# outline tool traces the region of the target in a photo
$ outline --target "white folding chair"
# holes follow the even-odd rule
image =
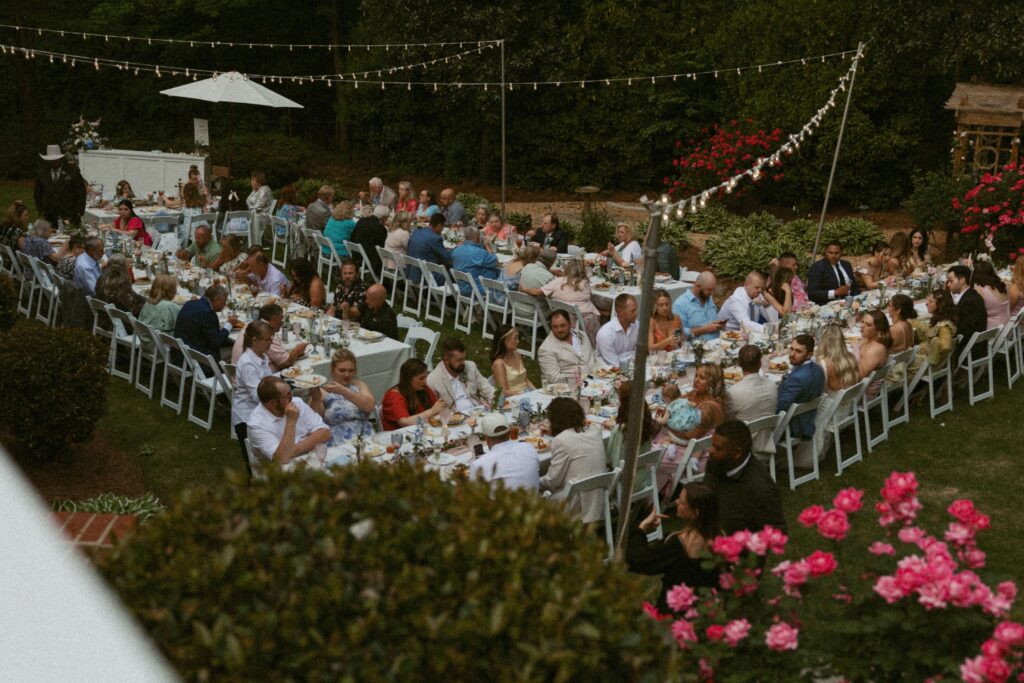
[[[1008,388],[1012,388],[1014,382],[1021,377],[1022,371],[1019,352],[1020,336],[1019,324],[1024,311],[1023,308],[1011,317],[1007,324],[1003,326],[991,346],[994,356],[1002,355],[1006,364]]]
[[[169,215],[161,216],[157,216],[153,216],[148,219],[148,228],[150,233],[154,239],[154,243],[160,239],[164,234],[176,234],[180,221],[179,215]]]
[[[696,461],[696,458],[711,447],[712,436],[708,435],[702,438],[690,439],[676,466],[662,502],[662,506],[667,505],[680,483],[688,483],[703,480],[703,472],[695,473],[691,472],[691,461]]]
[[[91,334],[96,337],[112,341],[113,337],[113,323],[108,312],[106,303],[90,296],[86,296],[87,302],[93,314],[93,324]],[[107,327],[101,324],[101,320],[106,321]]]
[[[861,380],[858,384],[841,391],[836,397],[837,404],[832,416],[828,427],[833,439],[833,445],[836,456],[837,469],[836,476],[840,476],[844,469],[863,459],[863,452],[860,431],[860,423],[858,405],[867,389],[870,382],[870,377]],[[855,442],[855,452],[847,458],[843,458],[842,453],[841,431],[851,426],[854,430]]]
[[[476,314],[477,306],[483,306],[483,297],[472,276],[467,273],[453,270],[452,275],[457,296],[454,326],[456,330],[471,334],[471,330]],[[466,286],[469,291],[468,295],[462,291],[462,285]]]
[[[544,312],[538,300],[534,297],[518,291],[508,291],[508,297],[510,301],[511,323],[513,327],[521,325],[530,332],[531,338],[529,352],[525,348],[520,352],[531,359],[535,359],[538,343],[538,333],[541,329],[546,333],[550,332]]]
[[[272,243],[271,258],[271,262],[275,265],[283,269],[286,265],[288,258],[290,235],[292,228],[291,224],[285,219],[277,216],[270,216]],[[279,261],[276,257],[278,246],[283,244],[282,253],[282,257]]]
[[[680,267],[679,274],[679,281],[686,284],[694,284],[699,276],[699,272],[695,271],[690,271],[685,267]]]
[[[886,378],[892,366],[891,360],[875,370],[865,379],[869,386],[876,382],[880,383],[879,391],[875,396],[869,398],[866,391],[859,402],[857,408],[858,412],[863,416],[865,432],[865,437],[868,453],[873,452],[873,448],[888,439],[889,420],[888,415],[888,395]],[[870,413],[875,408],[879,409],[881,423],[879,432],[876,436],[872,436]]]
[[[895,354],[891,358],[891,363],[894,368],[902,366],[902,382],[890,388],[890,391],[897,389],[901,392],[898,398],[889,411],[888,418],[889,429],[900,424],[909,423],[910,417],[910,386],[909,367],[916,353],[916,347],[911,347]]]
[[[193,242],[196,228],[204,224],[211,228],[212,239],[218,239],[217,224],[218,215],[215,213],[201,213],[203,214],[186,215],[182,224],[179,236],[179,241],[181,245],[185,246]]]
[[[751,433],[753,439],[760,433],[766,431],[771,433],[772,444],[776,442],[775,435],[780,421],[786,413],[780,412],[781,413],[768,415],[760,418],[744,421]],[[754,449],[754,455],[762,459],[766,457],[770,475],[773,481],[776,481],[776,476],[775,453],[759,453]]]
[[[134,334],[134,316],[118,309],[112,304],[107,304],[106,309],[111,318],[113,334],[110,356],[110,366],[112,375],[125,379],[130,383],[135,382],[136,355],[140,347],[140,339]],[[125,373],[117,368],[118,350],[123,346],[129,351],[129,371]]]
[[[957,365],[959,370],[964,370],[968,376],[969,404],[973,406],[977,402],[990,398],[994,395],[993,347],[992,343],[999,333],[1001,328],[995,328],[982,332],[975,332],[960,353]],[[976,388],[977,381],[987,373],[988,382],[986,391],[978,392]],[[974,354],[974,348],[982,349],[983,353]]]
[[[582,314],[579,308],[576,304],[569,303],[551,298],[549,298],[548,303],[551,311],[560,310],[568,314],[576,329],[583,338],[588,338],[587,333]]]
[[[320,250],[316,240],[316,236],[323,233],[315,229],[303,227],[299,227],[299,232],[302,240],[305,244],[305,248],[308,254],[311,255]],[[309,259],[313,260],[312,255]]]
[[[336,268],[340,271],[342,259],[336,250],[333,242],[322,234],[316,231],[311,231],[313,239],[317,246],[317,270],[323,279],[323,270],[326,266],[327,274],[325,279],[327,291],[331,291],[331,282],[333,274]]]
[[[387,286],[387,281],[391,280],[392,284],[389,296],[389,304],[394,308],[399,282],[405,281],[403,269],[400,266],[397,254],[381,246],[376,246],[377,252],[381,260],[380,284]]]
[[[425,293],[427,285],[423,267],[420,260],[404,254],[398,254],[399,261],[403,269],[406,282],[402,305],[404,311],[410,311],[409,296],[414,293],[416,298],[415,317],[420,318],[422,304],[426,298]]]
[[[661,510],[659,493],[657,483],[657,471],[664,454],[664,447],[638,454],[636,466],[636,476],[634,482],[634,488],[631,499],[631,503],[635,503],[649,497],[655,512],[659,514]],[[620,476],[616,483],[618,506],[622,511],[625,499]],[[662,527],[660,524],[656,529],[647,535],[648,541],[660,540],[664,535]]]
[[[263,470],[263,464],[256,458],[249,439],[247,436],[244,440],[244,444],[251,478],[260,481],[264,480],[266,476]]]
[[[246,210],[232,211],[225,212],[221,224],[221,235],[235,235],[244,240],[247,247],[253,244],[252,237],[253,233],[252,220],[253,216],[251,211]],[[242,220],[246,221],[244,229],[236,221]],[[231,225],[232,221],[236,222],[236,225]]]
[[[410,329],[406,335],[404,342],[410,346],[412,350],[412,354],[416,357],[416,344],[419,340],[427,342],[428,346],[426,354],[422,359],[430,369],[433,369],[433,358],[437,343],[440,337],[440,333],[423,326],[418,326]]]
[[[922,381],[928,385],[930,417],[933,419],[940,414],[953,408],[952,366],[953,356],[951,351],[944,363],[937,369],[933,368],[931,364],[926,361],[918,369],[909,384],[908,390],[912,395]],[[940,404],[936,405],[936,396],[943,388],[946,395],[946,400]],[[954,349],[957,344],[954,340]],[[941,380],[942,384],[938,384]]]
[[[39,288],[39,282],[35,276],[32,261],[35,260],[19,250],[16,254],[21,273],[21,282],[19,290],[19,297],[17,307],[17,311],[30,320],[33,316],[33,311],[35,307],[35,297],[36,293]]]
[[[396,315],[397,325],[400,330],[404,329],[407,331],[413,328],[421,326],[421,322],[416,319],[409,316],[401,315]]]
[[[202,427],[208,431],[212,428],[214,412],[218,396],[224,395],[230,404],[233,394],[233,389],[222,372],[218,364],[213,358],[194,349],[189,346],[188,355],[192,365],[193,378],[188,415],[188,420]],[[196,395],[201,392],[208,398],[209,404],[206,420],[195,414],[196,402]]]
[[[482,277],[479,282],[484,294],[483,303],[483,325],[482,338],[491,340],[494,336],[488,332],[488,323],[491,319],[492,314],[496,315],[495,329],[507,321],[509,313],[508,288],[502,281]]]
[[[60,301],[60,291],[55,270],[48,262],[37,259],[30,259],[35,281],[38,283],[38,298],[35,318],[39,321],[49,326],[55,326],[57,313]]]
[[[7,274],[16,280],[20,279],[20,269],[14,252],[9,245],[0,245],[0,272]]]
[[[360,278],[364,278],[367,271],[375,283],[380,284],[381,280],[377,272],[375,272],[366,252],[362,245],[345,239],[343,242],[353,260],[357,254],[360,269],[359,274]]]
[[[775,435],[776,444],[784,447],[786,454],[790,489],[794,490],[800,484],[819,479],[820,474],[818,453],[812,452],[810,472],[797,477],[794,456],[794,446],[801,444],[813,444],[813,439],[807,439],[793,436],[791,428],[793,418],[818,410],[823,398],[819,396],[809,401],[791,404],[785,412],[780,411],[777,417],[777,425]]]
[[[422,265],[426,271],[425,277],[427,289],[427,299],[424,314],[425,319],[444,325],[448,298],[457,296],[457,289],[453,283],[446,267],[442,265],[421,260]],[[436,305],[439,312],[437,315],[432,314],[431,309],[432,304]]]
[[[155,331],[148,325],[132,317],[133,330],[139,341],[135,379],[135,387],[149,398],[153,398],[156,388],[157,369],[164,361],[166,355],[163,351],[162,344],[156,336]],[[150,370],[148,383],[143,382],[143,360],[148,361]]]
[[[614,553],[614,527],[612,523],[611,508],[612,493],[614,485],[621,471],[617,469],[610,472],[602,473],[581,479],[573,480],[568,483],[567,501],[572,501],[575,497],[589,492],[598,491],[602,493],[605,539],[608,550],[608,559],[610,560]]]
[[[188,348],[182,340],[161,331],[156,331],[155,335],[160,344],[159,349],[163,355],[163,362],[164,368],[161,391],[161,406],[165,406],[170,408],[180,415],[184,406],[184,394],[187,382],[193,375],[191,363],[189,359]],[[177,399],[168,398],[167,394],[169,377],[173,375],[177,377],[178,385],[178,392]]]

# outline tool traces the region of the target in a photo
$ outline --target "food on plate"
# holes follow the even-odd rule
[[[616,368],[604,368],[602,367],[593,372],[593,376],[600,378],[614,378],[617,376],[618,372]]]
[[[737,330],[726,330],[721,333],[721,339],[729,341],[738,341],[742,340],[742,334]]]
[[[605,290],[610,289],[611,285],[606,282],[600,282],[592,285],[592,289],[601,290]]]
[[[521,441],[531,444],[538,451],[543,451],[548,449],[549,445],[547,441],[543,437],[535,436],[528,436],[520,438]]]
[[[321,386],[326,381],[324,377],[314,375],[308,377],[292,380],[295,387],[303,389],[309,389]]]
[[[724,379],[728,382],[734,382],[739,381],[742,377],[742,370],[737,367],[730,367],[725,369],[723,373]]]
[[[365,457],[378,457],[385,454],[386,450],[378,444],[365,442],[364,443],[361,454]]]
[[[786,361],[778,360],[769,361],[769,371],[772,372],[783,373],[789,371],[789,365]]]
[[[294,312],[292,315],[302,318],[311,319],[315,317],[315,313],[312,309],[304,308]]]
[[[461,425],[466,420],[467,416],[462,413],[453,413],[447,422],[448,426],[454,426]],[[429,419],[430,424],[436,427],[440,427],[444,424],[439,416],[434,416]]]
[[[361,340],[370,341],[374,341],[382,338],[384,335],[380,332],[363,329],[359,329],[356,334],[356,337]]]
[[[300,376],[306,372],[306,370],[299,366],[295,366],[282,371],[281,374],[282,376],[288,378],[295,378]]]

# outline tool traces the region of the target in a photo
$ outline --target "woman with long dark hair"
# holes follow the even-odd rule
[[[439,399],[427,384],[428,369],[425,363],[415,358],[410,358],[401,365],[399,383],[387,391],[382,398],[381,418],[384,432],[416,424],[419,417],[428,420],[441,412],[446,406],[445,402]]]
[[[569,514],[579,517],[584,524],[600,520],[603,515],[603,491],[588,492],[569,500],[568,495],[570,482],[605,472],[605,451],[600,426],[588,428],[583,410],[578,402],[569,398],[559,397],[553,399],[546,410],[552,436],[551,445],[551,461],[547,472],[540,480],[541,489],[551,491],[551,500],[566,502]]]
[[[917,352],[907,371],[912,378],[922,365],[927,362],[935,369],[942,368],[953,349],[956,333],[956,309],[950,292],[943,288],[937,288],[929,296],[926,303],[931,318],[926,322],[920,321],[915,326],[917,334],[921,340],[917,347]]]
[[[518,328],[503,323],[495,333],[490,354],[491,366],[495,385],[507,396],[524,393],[534,388],[528,377],[522,357],[518,351],[519,335]]]
[[[931,262],[930,256],[928,252],[928,233],[918,228],[910,232],[910,238],[911,248],[909,258],[909,262],[914,271],[925,271]]]
[[[152,246],[152,238],[146,229],[143,222],[134,211],[133,203],[127,199],[123,199],[118,204],[118,218],[116,218],[111,229],[112,231],[131,238],[136,241],[140,241],[147,246]]]
[[[325,287],[312,262],[301,256],[293,261],[290,268],[291,278],[291,286],[287,295],[290,299],[306,307],[318,309],[324,305],[326,294]]]
[[[996,272],[995,268],[990,261],[979,260],[975,265],[972,276],[972,283],[975,289],[981,296],[985,304],[987,319],[986,329],[992,329],[1004,325],[1009,321],[1010,313],[1010,301],[1006,286]]]
[[[669,612],[666,599],[667,591],[684,582],[690,588],[715,586],[717,582],[717,573],[701,568],[701,554],[708,550],[714,538],[720,534],[717,498],[711,487],[703,483],[691,483],[684,486],[675,502],[675,515],[685,523],[684,528],[659,541],[648,543],[646,535],[659,526],[668,515],[656,513],[653,509],[638,523],[631,524],[625,556],[630,571],[646,575],[662,575],[662,584],[657,605],[660,612]]]
[[[765,298],[770,305],[777,311],[780,316],[785,316],[792,310],[794,298],[791,284],[795,274],[792,269],[780,266],[773,266],[770,275],[770,283],[764,292]]]

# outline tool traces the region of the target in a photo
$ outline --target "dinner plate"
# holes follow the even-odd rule
[[[427,460],[430,464],[441,467],[454,464],[456,461],[455,457],[445,453],[440,453],[440,454],[428,456]]]
[[[302,389],[311,389],[321,386],[326,382],[326,378],[318,375],[308,375],[299,377],[292,380],[293,385],[297,388]]]

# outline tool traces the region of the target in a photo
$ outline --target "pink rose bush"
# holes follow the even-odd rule
[[[1007,164],[995,173],[985,173],[980,179],[979,183],[961,198],[952,198],[952,207],[962,215],[961,242],[975,237],[974,251],[988,251],[999,257],[1004,257],[1009,261],[1016,261],[1024,251],[1024,178],[1024,165]]]
[[[798,513],[797,520],[827,546],[802,557],[787,551],[788,536],[771,526],[756,532],[742,531],[714,539],[704,567],[719,571],[718,587],[695,589],[682,584],[671,589],[665,598],[674,615],[661,616],[647,604],[644,609],[664,620],[672,638],[698,661],[702,680],[750,679],[752,671],[770,672],[772,680],[797,679],[812,671],[815,677],[880,680],[895,678],[923,680],[956,677],[979,682],[1005,681],[1016,674],[1024,682],[1024,625],[1006,620],[1018,592],[1012,580],[991,587],[977,572],[984,569],[986,556],[978,545],[978,535],[989,528],[992,520],[966,499],[953,501],[947,509],[951,519],[940,537],[931,533],[919,523],[918,481],[912,472],[893,472],[885,481],[873,506],[865,503],[863,490],[848,488],[837,492],[830,507],[811,505]],[[879,537],[855,550],[847,539],[872,508],[877,515]],[[852,572],[843,559],[844,553],[861,552],[867,569]],[[807,628],[804,622],[831,624],[829,629]],[[980,643],[982,633],[993,634]]]

